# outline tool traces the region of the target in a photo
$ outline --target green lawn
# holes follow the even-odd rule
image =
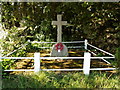
[[[35,74],[31,72],[24,73],[15,75],[11,75],[6,78],[3,78],[3,88],[120,88],[118,84],[119,84],[119,75],[115,73],[116,74],[109,73],[109,74],[104,72],[100,73],[102,72],[93,72],[88,76],[86,76],[80,72],[64,72],[60,73],[50,72],[41,72],[37,74]]]

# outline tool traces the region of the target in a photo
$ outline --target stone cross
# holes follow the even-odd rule
[[[67,25],[67,21],[62,21],[62,15],[57,15],[57,21],[52,21],[52,25],[57,25],[57,40],[58,44],[60,42],[62,42],[62,25]]]

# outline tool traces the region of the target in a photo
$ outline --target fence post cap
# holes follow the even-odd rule
[[[89,40],[85,39],[85,43],[86,42]]]

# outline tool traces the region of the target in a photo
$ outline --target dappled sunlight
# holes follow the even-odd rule
[[[120,32],[119,18],[120,4],[115,2],[113,3],[101,2],[103,3],[92,2],[88,2],[84,1],[79,3],[73,2],[57,2],[53,3],[49,2],[30,2],[27,0],[25,0],[29,2],[21,2],[21,0],[16,0],[17,2],[4,2],[0,3],[2,7],[1,10],[2,14],[2,18],[0,24],[1,28],[0,33],[0,62],[2,62],[2,74],[3,88],[9,89],[20,88],[34,88],[38,89],[47,88],[62,88],[90,88],[94,89],[101,88],[120,88],[119,81],[119,73],[118,71],[120,67]],[[44,1],[50,1],[46,0]]]
[[[83,60],[81,59],[73,59],[75,60],[71,59],[66,60],[62,59],[56,59],[52,60],[48,59],[42,59],[40,65],[41,63],[41,69],[82,69],[83,67]],[[20,60],[13,65],[16,66],[11,68],[20,69],[34,69],[34,60],[30,59],[24,59],[22,60],[22,59]],[[89,67],[94,68],[110,68],[108,67],[112,68],[112,65],[110,64],[108,64],[101,60],[97,60],[97,59],[95,60],[91,60],[91,66]],[[83,56],[83,52],[79,51],[81,50],[75,50],[77,51],[73,50],[74,51],[70,50],[69,52],[69,56],[74,57],[81,57]],[[43,57],[50,57],[50,53],[48,52],[51,52],[47,50],[47,52],[42,50],[41,52],[40,50],[40,56]],[[34,56],[34,53],[28,53],[27,56],[30,57]],[[105,70],[104,72],[106,72]]]

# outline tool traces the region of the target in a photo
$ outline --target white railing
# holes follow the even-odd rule
[[[85,46],[76,46],[72,47],[73,46],[69,47],[66,48],[81,48]],[[37,47],[40,48],[44,49],[49,48],[53,48],[51,47]]]
[[[104,53],[111,55],[113,57],[91,57],[91,52],[89,49],[90,52],[84,52],[84,57],[40,57],[40,53],[34,53],[34,57],[7,57],[3,56],[5,57],[0,57],[0,59],[16,59],[14,60],[19,59],[34,59],[34,69],[17,69],[3,70],[6,71],[32,71],[36,72],[43,71],[80,71],[82,70],[85,75],[89,75],[91,69],[92,70],[114,70],[117,68],[90,68],[90,63],[92,59],[102,59],[106,62],[109,62],[104,60],[106,59],[115,58],[114,55],[111,54],[107,52],[92,45],[87,42],[87,40],[83,41],[76,41],[78,42],[74,41],[74,42],[79,43],[77,42],[81,43],[79,42],[84,42],[85,47],[84,45],[84,47],[87,51],[88,45],[94,48],[103,52]],[[78,59],[78,60],[82,59],[84,60],[83,63],[83,68],[81,69],[41,69],[41,67],[40,63],[42,59],[49,59],[47,60],[53,59],[57,59],[61,60],[62,59],[71,59],[75,60],[73,59]],[[52,42],[45,42],[48,43],[54,43]],[[37,43],[39,42],[35,42],[33,43]],[[95,55],[94,51],[92,54],[94,53]],[[40,43],[42,43],[41,41]]]
[[[113,57],[91,57],[91,54],[89,52],[85,52],[84,55],[84,57],[40,57],[40,53],[34,53],[34,57],[0,57],[0,59],[34,59],[34,69],[17,69],[13,70],[15,69],[5,70],[3,71],[32,71],[36,72],[43,71],[79,71],[83,70],[83,71],[85,75],[89,75],[91,69],[92,70],[114,70],[117,68],[90,68],[90,65],[91,59],[95,59],[108,58],[115,58]],[[78,60],[83,59],[84,60],[83,65],[83,69],[41,69],[40,63],[42,59],[74,59],[72,60],[76,59],[80,59]]]
[[[71,42],[61,42],[64,43],[84,43],[86,41],[73,41]],[[41,42],[35,41],[31,41],[31,43],[53,43],[54,44],[58,42]]]
[[[94,46],[90,44],[86,44],[102,52],[114,57],[114,55],[101,49]]]
[[[26,44],[20,45],[22,46],[17,49],[11,52],[4,56],[5,57],[6,57],[12,54],[21,49],[27,45],[28,45],[28,44],[30,41],[31,40],[26,41],[29,42]]]
[[[116,57],[112,54],[103,50],[92,45],[88,43],[85,45],[91,46],[89,47],[95,48],[95,49],[100,51],[111,56],[115,58]],[[110,64],[110,61],[109,63],[106,59],[105,61],[105,58],[100,58],[108,64]],[[93,52],[91,52],[92,54],[96,56],[97,54]],[[91,51],[89,49],[86,50]],[[110,58],[111,58],[111,57],[110,56]]]
[[[58,42],[42,42],[34,41],[29,42],[31,43],[44,44],[42,43],[47,44],[54,44]],[[84,43],[86,41],[74,41],[70,42],[61,42],[65,44],[70,43],[68,44],[75,43]],[[85,46],[73,46],[75,47],[71,46],[66,47],[69,48],[83,48]],[[51,47],[37,47],[43,49],[49,48],[53,48]]]

